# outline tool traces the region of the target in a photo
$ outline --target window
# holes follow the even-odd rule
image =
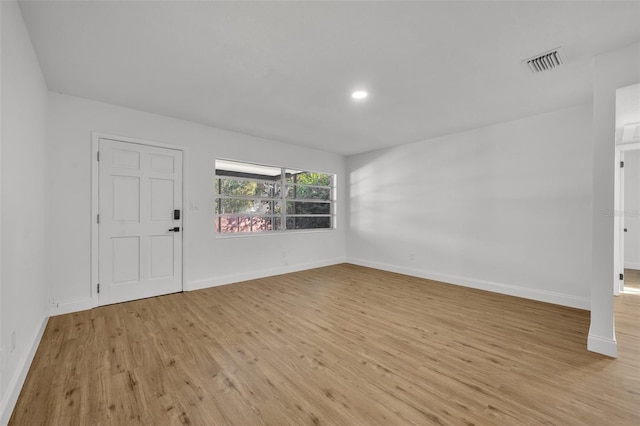
[[[257,233],[317,229],[333,229],[335,221],[335,175],[323,173],[296,170],[218,159],[215,164],[215,192],[216,196],[215,219],[215,229],[217,233],[225,234],[240,233]]]

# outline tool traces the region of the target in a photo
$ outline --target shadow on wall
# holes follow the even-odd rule
[[[585,286],[590,256],[590,204],[591,158],[587,148],[591,110],[587,105],[464,133],[349,157],[350,187],[350,209],[349,256],[369,261],[512,284],[540,287],[546,291],[558,291],[588,297],[588,290]],[[568,156],[574,159],[569,167],[564,159]]]

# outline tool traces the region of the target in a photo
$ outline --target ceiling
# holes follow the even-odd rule
[[[346,155],[421,140],[589,102],[592,97],[592,56],[640,41],[640,2],[340,2],[88,1],[22,1],[20,7],[50,90]],[[563,45],[567,63],[552,71],[533,75],[520,60]],[[370,91],[367,101],[353,101],[349,94],[356,88]]]

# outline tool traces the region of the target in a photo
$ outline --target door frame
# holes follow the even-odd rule
[[[624,291],[624,278],[619,280],[619,274],[624,274],[624,212],[624,168],[620,166],[620,162],[624,160],[624,153],[628,151],[640,150],[640,142],[633,142],[631,143],[618,143],[615,147],[615,157],[616,171],[614,181],[614,262],[615,270],[613,284],[613,295],[617,296]]]
[[[99,212],[99,168],[98,155],[100,139],[107,139],[122,142],[181,151],[183,156],[182,181],[182,262],[182,291],[186,291],[186,277],[189,218],[186,207],[188,198],[187,191],[188,150],[182,146],[175,145],[99,132],[91,132],[91,140],[91,214],[90,218],[91,228],[91,246],[90,250],[91,264],[91,275],[89,292],[91,301],[91,308],[99,307],[99,299],[97,291],[97,286],[99,282],[99,226],[97,222],[97,216]]]

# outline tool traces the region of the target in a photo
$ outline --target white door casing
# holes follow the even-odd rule
[[[626,219],[625,210],[625,170],[623,166],[625,157],[625,151],[620,151],[620,166],[619,170],[620,176],[619,175],[620,191],[619,208],[617,213],[619,218],[619,227],[618,231],[620,236],[619,243],[618,269],[620,278],[618,285],[614,290],[614,296],[619,296],[620,292],[624,292],[624,274],[625,270],[624,265],[625,253],[624,255],[625,243],[625,223]]]
[[[178,150],[100,138],[99,143],[99,207],[98,304],[103,305],[182,291],[182,230],[183,212],[182,187],[183,173],[182,152]],[[174,211],[179,211],[179,218],[175,217]]]
[[[624,279],[620,279],[621,273],[624,277],[624,242],[626,236],[624,232],[625,224],[625,217],[624,182],[625,178],[624,167],[620,167],[620,163],[624,161],[625,156],[625,152],[630,151],[640,150],[640,142],[634,142],[632,143],[617,143],[615,149],[616,172],[614,176],[614,259],[613,295],[617,296],[624,291]]]

